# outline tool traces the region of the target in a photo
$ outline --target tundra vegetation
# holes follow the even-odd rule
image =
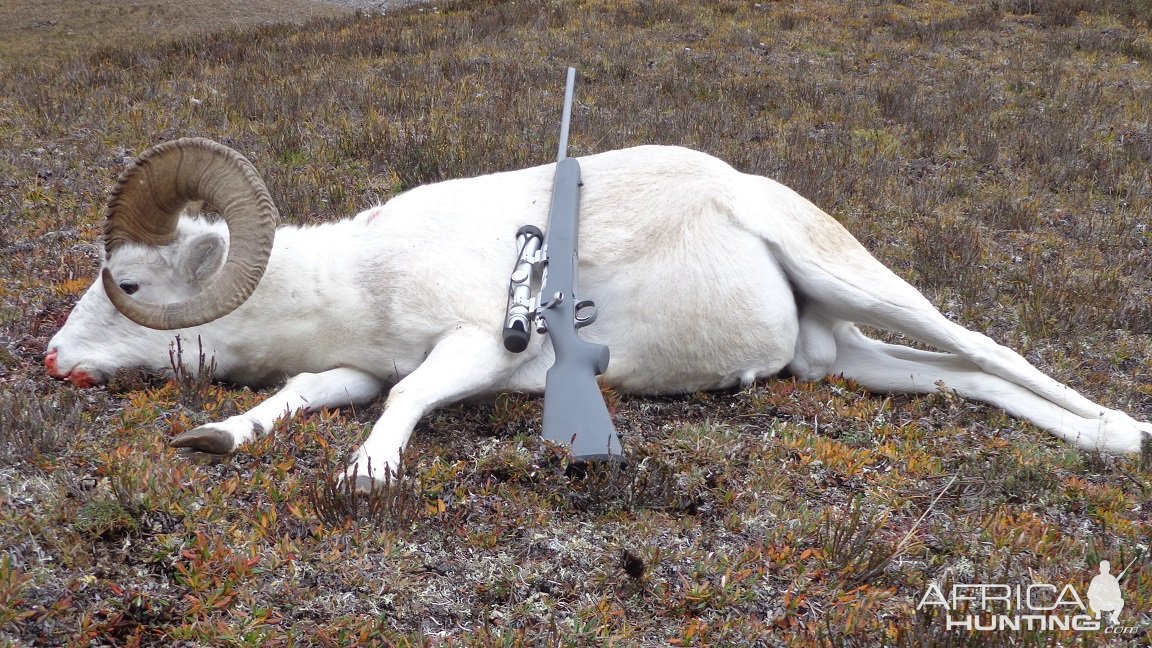
[[[642,143],[682,144],[720,156],[740,169],[780,179],[838,218],[884,262],[926,292],[949,316],[1023,353],[1032,363],[1091,398],[1146,420],[1152,417],[1152,6],[1140,0],[811,2],[541,1],[436,3],[381,16],[349,13],[297,25],[247,15],[221,31],[219,1],[170,21],[151,4],[123,14],[109,37],[41,24],[40,52],[21,39],[0,39],[0,550],[0,645],[878,645],[1104,645],[1134,640],[1068,630],[962,634],[946,630],[941,609],[915,607],[930,583],[1071,583],[1083,593],[1100,560],[1126,566],[1123,621],[1146,643],[1152,608],[1152,558],[1152,472],[1148,458],[1088,454],[990,408],[949,395],[878,397],[835,377],[815,385],[773,379],[736,391],[654,399],[606,394],[632,460],[629,468],[569,480],[558,452],[537,440],[540,401],[515,394],[445,409],[423,421],[409,448],[402,478],[372,497],[352,497],[330,479],[381,407],[295,417],[224,462],[177,454],[165,444],[174,434],[252,407],[262,396],[178,371],[168,376],[123,371],[103,390],[82,390],[51,380],[42,368],[44,346],[95,274],[106,190],[132,157],[154,143],[187,135],[210,136],[246,153],[260,169],[286,221],[304,224],[338,219],[421,183],[550,161],[563,67],[575,63],[582,76],[570,152],[577,155]],[[182,340],[172,364],[211,367],[192,340]],[[6,3],[19,19],[42,2]]]

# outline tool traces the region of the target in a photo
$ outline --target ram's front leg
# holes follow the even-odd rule
[[[383,413],[343,474],[346,479],[355,478],[357,490],[365,492],[381,485],[389,471],[394,475],[398,468],[402,452],[417,422],[425,415],[436,408],[477,394],[496,391],[507,386],[509,375],[531,354],[511,354],[504,349],[496,332],[464,329],[455,332],[438,343],[420,366],[391,389]]]
[[[289,380],[282,389],[249,411],[222,421],[201,426],[176,436],[170,443],[172,447],[192,449],[217,454],[230,454],[242,444],[270,431],[278,419],[302,411],[311,411],[367,403],[376,398],[383,390],[383,382],[371,375],[352,368],[339,368],[318,373],[302,373]]]

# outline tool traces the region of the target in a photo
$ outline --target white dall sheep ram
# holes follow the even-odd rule
[[[178,435],[171,445],[227,454],[271,428],[285,413],[368,402],[387,390],[385,409],[348,468],[360,475],[395,467],[417,421],[434,408],[477,394],[505,391],[541,392],[554,355],[546,337],[537,335],[525,353],[511,354],[500,343],[509,276],[516,253],[515,234],[522,225],[546,226],[554,165],[439,183],[414,189],[348,220],[314,227],[279,227],[277,210],[254,167],[239,153],[206,139],[184,139],[150,148],[121,178],[109,203],[102,278],[87,291],[48,346],[45,363],[52,375],[83,386],[101,383],[121,367],[167,368],[173,331],[190,340],[198,339],[217,362],[216,377],[261,386],[291,376],[284,387],[251,411]],[[919,292],[876,260],[837,222],[795,192],[769,179],[738,172],[714,157],[682,148],[646,146],[583,157],[580,276],[584,294],[597,301],[600,319],[583,331],[587,339],[611,347],[611,363],[601,380],[620,391],[642,394],[680,393],[732,386],[787,370],[804,380],[840,373],[877,392],[932,392],[942,383],[965,397],[995,405],[1085,449],[1135,453],[1152,434],[1152,425],[1095,403],[1039,371],[1020,355],[946,319]],[[880,342],[862,335],[857,323],[899,332],[943,351],[931,352]],[[204,200],[222,210],[223,223],[181,214],[192,200]]]

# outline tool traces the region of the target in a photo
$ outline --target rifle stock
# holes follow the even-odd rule
[[[559,444],[570,445],[573,458],[578,461],[622,460],[622,449],[596,378],[607,366],[608,350],[606,346],[590,343],[573,336],[569,352],[558,356],[556,362],[547,372],[543,417],[543,438]]]

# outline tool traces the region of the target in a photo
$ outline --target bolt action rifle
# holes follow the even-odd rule
[[[584,341],[576,331],[596,321],[595,302],[576,297],[578,266],[578,215],[582,183],[580,166],[576,159],[567,157],[567,145],[576,69],[568,67],[560,137],[547,232],[528,224],[517,232],[518,257],[509,284],[509,302],[503,336],[505,349],[518,353],[527,348],[533,322],[538,333],[550,335],[556,361],[546,374],[542,435],[545,439],[570,446],[573,462],[579,464],[591,461],[611,460],[622,461],[621,445],[596,380],[609,366],[609,347]],[[540,293],[531,296],[538,269]]]

